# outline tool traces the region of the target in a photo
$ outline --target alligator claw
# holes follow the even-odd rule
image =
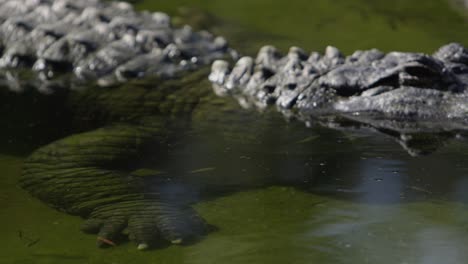
[[[165,203],[155,200],[144,201],[126,202],[115,205],[104,206],[96,210],[92,213],[90,218],[85,221],[82,226],[82,231],[88,233],[94,233],[98,235],[97,244],[100,247],[116,246],[123,236],[127,235],[128,239],[136,243],[139,250],[144,250],[156,245],[161,240],[169,242],[173,244],[181,244],[189,240],[194,239],[206,233],[207,226],[204,220],[190,207],[173,204]]]

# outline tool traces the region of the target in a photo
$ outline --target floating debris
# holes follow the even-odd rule
[[[156,170],[149,169],[143,168],[144,169],[139,169],[132,172],[131,174],[132,176],[143,177],[154,176],[164,174],[168,173],[167,172]]]
[[[40,238],[34,238],[27,235],[25,233],[23,230],[18,230],[18,236],[20,240],[24,243],[26,247],[31,247],[35,245],[39,242],[40,242]]]
[[[206,172],[213,171],[217,168],[214,167],[205,167],[207,168],[196,169],[189,172],[193,174],[198,173],[202,173]]]
[[[116,243],[106,238],[98,236],[97,238],[97,242],[100,244],[103,244],[108,245],[114,247],[116,246]]]
[[[318,135],[314,135],[309,137],[308,137],[297,142],[295,143],[299,144],[303,144],[306,143],[311,142],[319,138],[319,136]]]
[[[410,186],[410,189],[416,191],[428,194],[432,194],[432,192],[424,188],[416,186]]]

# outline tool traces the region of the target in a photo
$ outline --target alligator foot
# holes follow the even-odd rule
[[[99,247],[114,246],[126,236],[132,241],[136,243],[139,250],[143,250],[156,245],[162,241],[168,241],[174,244],[181,244],[198,238],[206,233],[207,226],[204,220],[189,206],[182,206],[156,200],[140,200],[136,201],[128,201],[100,207],[95,210],[82,226],[82,232],[98,234],[97,243]]]

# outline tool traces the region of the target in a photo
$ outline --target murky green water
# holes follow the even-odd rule
[[[328,45],[334,45],[348,54],[357,49],[378,48],[385,51],[396,50],[430,52],[449,41],[456,41],[466,44],[468,37],[464,32],[466,28],[466,22],[463,17],[465,11],[459,8],[454,8],[448,1],[440,0],[419,1],[415,0],[397,0],[393,1],[377,0],[292,0],[288,1],[270,0],[249,0],[227,1],[205,0],[175,0],[163,2],[143,1],[138,6],[144,9],[162,9],[176,15],[182,7],[189,7],[209,12],[221,19],[220,29],[237,47],[242,46],[247,52],[255,52],[260,45],[270,43],[282,48],[287,48],[292,45],[300,46],[308,50],[322,50]],[[191,16],[195,22],[206,21],[197,16]]]
[[[205,190],[195,208],[211,224],[219,229],[193,245],[168,247],[140,253],[132,243],[125,243],[115,248],[99,249],[95,247],[96,237],[79,232],[81,219],[52,210],[17,187],[22,161],[30,151],[41,145],[70,133],[70,128],[78,125],[66,122],[68,114],[57,101],[25,95],[16,101],[2,94],[0,117],[7,122],[0,133],[0,235],[0,263],[307,263],[466,263],[468,258],[466,247],[468,239],[468,142],[460,140],[449,141],[435,153],[422,157],[411,157],[392,138],[361,131],[352,134],[321,128],[307,128],[297,123],[289,123],[274,113],[263,117],[265,121],[246,118],[242,128],[231,126],[230,122],[203,123],[184,134],[184,140],[171,150],[161,167],[165,169],[191,171],[184,179],[187,185],[196,185]],[[336,0],[246,1],[175,0],[163,2],[143,1],[138,7],[162,10],[175,14],[181,5],[213,13],[216,17],[207,17],[202,12],[188,17],[197,25],[217,21],[212,29],[223,34],[245,53],[251,53],[263,44],[269,43],[285,48],[291,45],[298,45],[310,50],[319,50],[331,43],[349,54],[352,50],[375,47],[385,50],[414,50],[428,52],[447,42],[456,41],[468,44],[467,26],[461,10],[455,11],[446,1],[404,1]],[[241,120],[251,114],[240,109],[225,119]],[[239,131],[248,136],[236,136]]]

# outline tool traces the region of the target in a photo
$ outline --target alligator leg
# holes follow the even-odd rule
[[[158,190],[158,176],[136,176],[131,173],[131,169],[126,166],[132,160],[141,159],[145,147],[154,146],[153,142],[164,141],[166,121],[147,119],[138,125],[116,125],[64,138],[41,148],[36,151],[26,160],[20,182],[21,186],[43,201],[60,210],[87,218],[83,226],[83,231],[98,233],[98,245],[113,245],[126,229],[129,238],[137,243],[139,249],[144,249],[161,239],[175,243],[180,243],[203,234],[207,228],[205,222],[189,205],[177,199],[164,197]]]

